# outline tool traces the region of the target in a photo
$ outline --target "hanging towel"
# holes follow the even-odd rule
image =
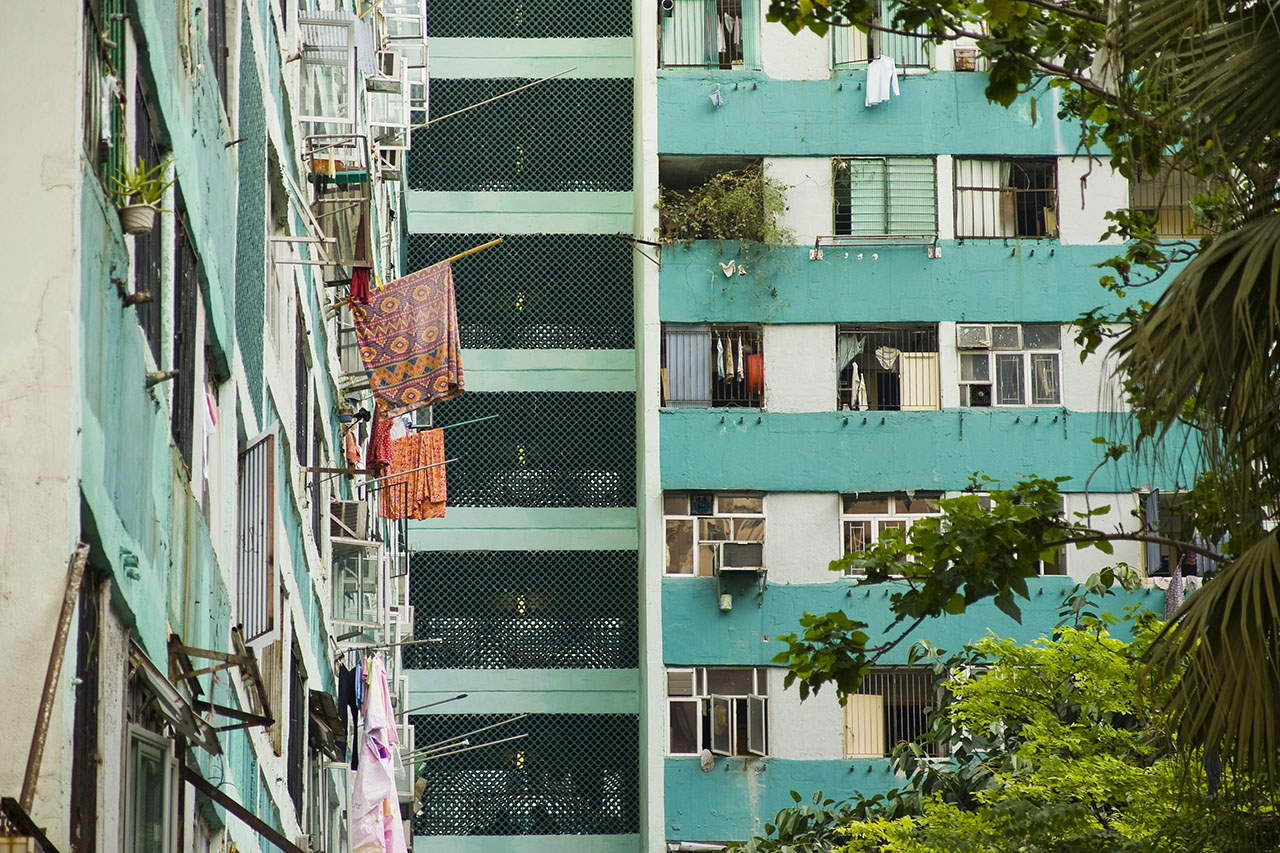
[[[724,368],[726,376],[730,381],[734,380],[736,374],[734,362],[734,342],[730,338],[728,345],[725,349],[725,364]]]
[[[869,407],[865,381],[855,361],[852,365],[852,387],[853,409],[860,411],[867,410]]]
[[[742,382],[745,378],[745,361],[743,344],[741,335],[739,333],[737,345],[737,379]]]
[[[389,479],[383,481],[379,506],[379,516],[389,519],[409,518],[419,520],[444,517],[446,513],[447,485],[444,462],[445,458],[442,429],[433,429],[410,434],[391,442],[392,458],[388,474]]]
[[[722,338],[717,335],[716,344],[716,366],[718,379],[725,379],[724,358],[724,347]]]
[[[877,361],[884,370],[888,371],[892,371],[896,370],[896,365],[901,352],[899,349],[882,345],[875,350],[875,356]]]
[[[363,704],[365,731],[360,744],[361,756],[353,787],[351,813],[351,853],[407,853],[395,778],[395,767],[399,763],[398,740],[392,718],[392,706],[383,663],[380,655],[372,658],[368,665],[369,681]]]
[[[350,292],[352,304],[368,305],[370,301],[370,269],[366,267],[355,267],[352,272],[352,276],[350,284]]]
[[[890,97],[899,95],[899,86],[896,71],[896,66],[892,56],[882,55],[869,63],[867,67],[865,107],[870,107],[888,101]]]
[[[450,263],[442,262],[390,283],[372,298],[370,305],[357,305],[352,308],[361,355],[370,378],[374,395],[386,408],[385,414],[392,417],[459,396],[464,389],[454,288]]]

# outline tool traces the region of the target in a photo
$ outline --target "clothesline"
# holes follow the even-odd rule
[[[576,65],[557,73],[487,99],[447,114],[430,119],[424,123],[411,126],[410,131],[420,129],[447,118],[452,117],[498,100],[569,73],[576,70]]]

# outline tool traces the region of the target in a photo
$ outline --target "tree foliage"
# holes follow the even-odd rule
[[[1185,504],[1184,550],[1216,541],[1231,559],[1204,592],[1190,598],[1151,649],[1147,674],[1156,683],[1186,669],[1168,709],[1182,745],[1220,754],[1240,771],[1280,782],[1280,717],[1275,712],[1280,690],[1280,538],[1264,526],[1280,503],[1280,142],[1280,64],[1280,12],[1272,2],[1197,0],[897,0],[890,22],[874,18],[878,0],[771,0],[769,17],[794,31],[844,26],[892,31],[941,41],[971,39],[989,63],[988,99],[1007,106],[1019,97],[1042,99],[1047,86],[1057,90],[1058,117],[1079,126],[1080,152],[1100,158],[1127,179],[1172,170],[1209,184],[1193,204],[1205,233],[1166,240],[1158,239],[1152,218],[1136,210],[1112,211],[1110,232],[1126,240],[1122,254],[1104,264],[1103,286],[1134,301],[1116,314],[1096,308],[1078,319],[1081,342],[1097,348],[1116,323],[1125,324],[1113,352],[1135,418],[1128,445],[1157,462],[1190,455],[1202,471],[1193,498]],[[1017,569],[984,565],[981,547],[953,563],[952,575],[972,577],[1000,604],[1019,592]],[[946,601],[972,603],[976,595],[962,582]],[[1141,286],[1168,282],[1159,298],[1141,298]],[[812,623],[810,645],[837,626]],[[938,595],[922,589],[920,603],[938,604]],[[1171,442],[1171,431],[1186,429],[1192,437]]]

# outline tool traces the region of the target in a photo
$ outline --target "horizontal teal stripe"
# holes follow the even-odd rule
[[[809,247],[777,247],[699,241],[688,247],[665,247],[660,275],[660,318],[665,322],[725,321],[730,322],[808,323],[953,320],[1070,321],[1094,306],[1119,307],[1122,303],[1097,284],[1102,271],[1093,266],[1122,252],[1119,246],[1060,245],[1055,241],[970,240],[961,245],[953,241],[941,241],[942,258],[929,259],[925,246],[879,246],[823,247],[823,260],[809,260]],[[725,279],[718,264],[732,258],[747,265],[748,275]]]
[[[1033,124],[1029,97],[1020,98],[1008,109],[988,103],[985,96],[986,74],[939,72],[900,78],[901,95],[872,108],[865,107],[865,69],[841,71],[833,79],[810,81],[773,80],[758,72],[692,69],[660,71],[658,82],[658,147],[661,154],[732,154],[777,156],[935,154],[1069,155],[1076,152],[1080,130],[1056,119],[1058,92],[1042,90],[1037,99],[1037,120]],[[725,104],[717,109],[707,97],[718,83]]]
[[[574,68],[565,78],[593,78],[632,77],[634,72],[633,38],[543,38],[538,39],[466,38],[430,38],[430,65],[432,78],[522,78],[539,79]]]
[[[463,353],[467,391],[475,392],[522,391],[635,391],[635,350],[526,350],[466,349]]]
[[[962,490],[975,470],[1008,484],[1025,475],[1070,476],[1065,491],[1082,491],[1086,479],[1102,459],[1104,448],[1092,438],[1117,431],[1111,415],[1044,408],[983,408],[918,411],[782,413],[753,410],[663,410],[659,416],[662,486],[666,489],[740,489],[843,492],[918,489]],[[1138,475],[1126,465],[1109,464],[1094,474],[1090,490],[1101,493],[1122,492],[1144,485],[1172,488],[1174,471]],[[1189,470],[1180,476],[1183,486],[1192,481]]]
[[[637,670],[405,670],[409,680],[409,709],[464,694],[468,697],[430,708],[432,714],[540,713],[639,713],[639,675]]]
[[[663,661],[666,666],[766,665],[785,647],[773,638],[799,631],[799,618],[804,612],[825,613],[838,609],[869,625],[870,646],[896,634],[881,634],[891,624],[890,595],[906,582],[889,582],[876,588],[852,589],[852,581],[841,579],[831,583],[767,585],[761,598],[759,588],[742,581],[724,587],[735,595],[731,611],[720,611],[714,578],[665,578],[662,582],[663,634]],[[1058,610],[1073,581],[1066,577],[1046,577],[1029,582],[1030,599],[1016,598],[1024,617],[1019,625],[988,602],[975,605],[964,614],[928,620],[880,661],[886,664],[905,664],[911,643],[924,638],[945,649],[954,651],[990,632],[1025,643],[1050,632],[1058,620]],[[1163,607],[1163,593],[1158,589],[1107,597],[1105,610],[1120,615],[1128,604],[1142,603],[1156,611]]]
[[[440,551],[607,550],[633,550],[637,548],[637,517],[634,508],[599,508],[451,507],[444,518],[410,522],[409,542],[411,550]]]
[[[412,233],[490,233],[513,234],[548,233],[608,234],[620,232],[631,233],[634,214],[632,192],[434,192],[409,190],[404,193],[408,230]]]

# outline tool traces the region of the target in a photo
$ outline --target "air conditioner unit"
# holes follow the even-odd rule
[[[334,500],[330,502],[330,536],[335,537],[362,540],[368,540],[368,504],[363,501]]]
[[[718,542],[716,566],[718,572],[759,572],[764,568],[763,551],[763,542]]]
[[[991,345],[991,337],[990,326],[986,324],[957,324],[957,346],[961,349],[989,349]]]
[[[691,697],[696,696],[695,681],[695,670],[672,670],[667,672],[667,695],[675,697]]]

